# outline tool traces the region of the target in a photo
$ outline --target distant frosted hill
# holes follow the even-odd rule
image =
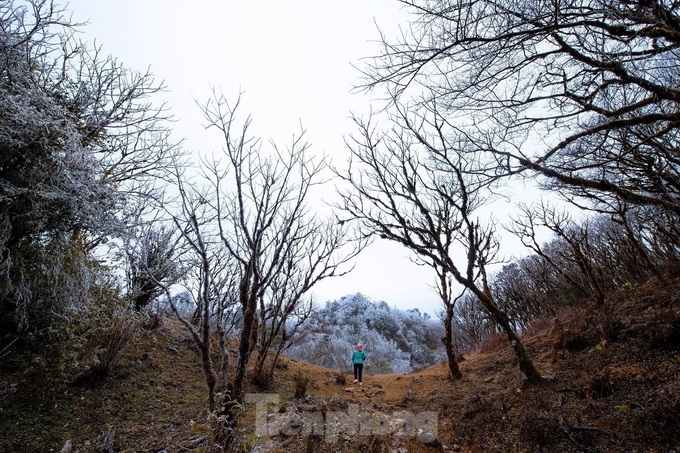
[[[356,343],[361,342],[368,357],[365,366],[366,373],[395,373],[406,372],[445,360],[445,355],[440,339],[443,335],[443,327],[440,320],[431,318],[427,313],[422,313],[416,308],[406,311],[391,307],[384,301],[377,302],[369,301],[361,292],[328,302],[311,316],[306,325],[304,339],[285,353],[290,357],[342,371],[348,371],[351,367],[350,357]]]

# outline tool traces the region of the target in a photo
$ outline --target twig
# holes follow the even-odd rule
[[[613,435],[609,432],[600,428],[591,426],[572,426],[568,429],[586,431],[599,432],[610,436]]]
[[[14,342],[16,342],[18,338],[16,338],[10,342],[7,346],[0,351],[0,358],[2,358],[9,354],[9,352],[8,350]],[[5,352],[6,351],[8,352]]]

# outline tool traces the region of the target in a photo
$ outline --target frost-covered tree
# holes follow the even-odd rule
[[[93,302],[96,282],[109,281],[107,271],[93,251],[109,238],[123,233],[121,215],[130,197],[138,195],[144,184],[161,171],[173,149],[168,140],[169,130],[165,127],[163,110],[152,106],[148,97],[161,89],[149,74],[130,71],[113,59],[78,41],[75,36],[76,28],[50,0],[0,2],[0,308],[3,331],[43,327],[56,319],[68,317],[65,311]]]
[[[130,239],[125,249],[127,260],[127,274],[128,296],[132,302],[133,308],[137,311],[141,311],[162,294],[164,286],[169,286],[178,281],[182,273],[178,260],[178,240],[172,229],[164,226],[157,227],[152,224],[140,223],[137,229],[139,235]]]

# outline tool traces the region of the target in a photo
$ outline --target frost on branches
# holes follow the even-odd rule
[[[317,311],[307,325],[308,333],[304,341],[291,348],[286,354],[290,357],[341,371],[351,370],[351,354],[356,343],[360,342],[365,345],[365,350],[368,356],[365,366],[365,372],[379,374],[408,372],[416,368],[432,365],[445,360],[445,355],[440,339],[444,333],[440,321],[415,309],[405,311],[390,307],[386,302],[372,302],[360,293],[346,296],[338,300],[327,302],[325,306]]]
[[[168,131],[163,125],[163,109],[153,109],[146,98],[159,90],[149,73],[141,74],[127,70],[110,57],[102,57],[99,52],[76,40],[74,26],[51,2],[35,0],[24,2],[0,2],[0,308],[4,322],[0,330],[11,331],[50,321],[45,317],[68,317],[67,311],[93,303],[93,286],[110,284],[111,277],[92,255],[97,246],[124,231],[122,213],[144,184],[160,170],[173,148],[167,141]]]

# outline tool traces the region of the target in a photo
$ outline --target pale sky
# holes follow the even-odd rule
[[[221,146],[207,140],[195,102],[208,100],[212,86],[219,88],[232,100],[243,90],[242,114],[252,114],[255,132],[264,139],[284,144],[304,126],[313,151],[333,157],[344,153],[343,135],[353,132],[350,113],[367,113],[373,103],[367,95],[351,93],[352,87],[359,83],[359,72],[351,65],[378,52],[378,27],[388,33],[396,33],[407,17],[396,0],[347,0],[339,3],[314,0],[195,0],[191,2],[174,0],[72,0],[67,5],[75,21],[89,22],[82,30],[81,40],[101,45],[105,54],[110,54],[130,69],[144,71],[149,67],[159,81],[165,81],[168,91],[163,96],[177,121],[174,128],[189,150]],[[320,303],[359,292],[376,301],[382,300],[401,309],[418,308],[433,315],[439,308],[439,302],[430,285],[434,283],[433,271],[410,262],[406,249],[380,240],[364,251],[357,260],[355,270],[346,277],[327,280],[314,289],[315,299]]]
[[[175,0],[70,0],[67,7],[75,22],[89,22],[81,30],[82,40],[102,47],[103,54],[112,55],[128,68],[143,72],[149,69],[168,89],[154,101],[165,101],[176,121],[173,127],[177,139],[184,139],[184,149],[207,153],[219,150],[222,144],[203,129],[200,111],[196,103],[207,102],[214,87],[232,101],[242,92],[241,116],[252,115],[252,131],[266,142],[271,140],[284,147],[304,127],[312,152],[341,160],[347,153],[342,136],[355,132],[349,113],[363,115],[384,105],[369,95],[351,92],[360,82],[360,72],[351,65],[362,66],[361,59],[379,54],[379,29],[388,36],[395,36],[410,19],[397,0],[348,0],[334,3],[317,0],[195,0],[191,2]],[[416,308],[433,315],[442,307],[432,287],[435,281],[434,271],[409,261],[409,251],[398,245],[379,239],[356,259],[354,270],[349,275],[321,282],[312,292],[319,303],[360,292],[372,300],[385,302],[400,309]],[[516,237],[504,235],[502,253],[509,257],[526,253]],[[490,207],[495,218],[504,221],[512,207],[502,202]],[[515,197],[530,199],[535,196],[534,190],[518,187]]]

